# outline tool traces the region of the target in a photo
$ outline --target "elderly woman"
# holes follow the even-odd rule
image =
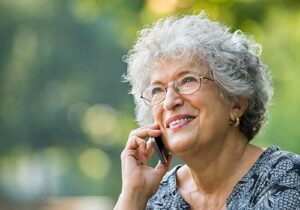
[[[298,155],[283,151],[274,146],[264,149],[249,143],[259,131],[264,124],[273,90],[270,84],[270,74],[266,66],[258,58],[261,51],[260,46],[240,31],[231,33],[228,27],[208,19],[203,12],[198,15],[189,15],[181,17],[172,17],[159,21],[151,27],[142,30],[133,48],[127,56],[128,72],[125,78],[131,83],[136,105],[137,120],[141,127],[131,131],[126,145],[121,155],[122,165],[122,191],[114,209],[232,209],[300,209],[300,159]],[[159,162],[155,168],[148,166],[147,161],[154,152],[153,146],[144,139],[161,136],[164,145],[170,152],[166,164]],[[185,164],[176,166],[167,173],[173,154],[181,159]]]

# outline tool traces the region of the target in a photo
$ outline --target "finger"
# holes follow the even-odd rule
[[[140,165],[144,165],[144,159],[146,159],[142,157],[138,151],[139,150],[127,150],[129,151],[125,151],[123,155],[121,155],[122,164],[122,168],[124,166],[128,167],[129,166],[131,167]]]
[[[145,155],[148,160],[153,154],[155,150],[154,147],[150,141],[148,139],[146,146]]]
[[[144,139],[137,137],[132,137],[132,139],[130,139],[127,147],[125,148],[124,153],[122,156],[124,158],[131,156],[133,158],[137,161],[141,161],[137,163],[140,165],[142,162],[145,166],[152,155],[154,151],[154,147],[152,145],[149,141],[147,143]]]
[[[152,124],[141,126],[141,128],[147,128],[158,129],[159,128],[159,124],[158,123],[154,123]]]
[[[136,134],[141,132],[139,131],[148,130],[160,130],[159,124],[155,123],[149,125],[145,125],[131,131],[130,134],[131,135],[138,135]]]
[[[130,137],[125,147],[125,150],[134,150],[138,151],[138,150],[144,153],[146,149],[147,142],[144,139],[137,136],[134,136]]]
[[[145,125],[140,127],[134,130],[133,129],[131,133],[134,134],[140,130],[147,129],[151,129],[152,131],[152,129],[156,130],[160,130],[160,128],[158,124],[157,123],[153,123],[155,124]]]
[[[154,148],[150,141],[147,141],[146,144],[145,148],[141,149],[140,152],[139,156],[143,163],[146,165],[149,159],[150,159],[154,152]]]
[[[141,128],[134,130],[130,132],[129,137],[130,138],[136,136],[137,136],[141,138],[145,138],[151,136],[156,137],[160,135],[161,135],[161,131],[159,129],[147,128]]]
[[[146,149],[146,142],[144,138],[151,136],[153,136],[155,137],[160,135],[161,133],[161,131],[159,130],[149,130],[145,131],[146,130],[142,131],[136,135],[131,135],[128,140],[125,146],[125,149],[136,149],[140,146],[143,146],[143,149]]]

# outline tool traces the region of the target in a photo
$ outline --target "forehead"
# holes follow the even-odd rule
[[[167,59],[159,62],[156,62],[151,69],[150,78],[150,82],[152,83],[157,81],[161,82],[175,79],[180,75],[185,72],[188,73],[188,72],[195,73],[201,75],[207,73],[207,69],[206,65],[202,62],[190,62],[183,59]]]

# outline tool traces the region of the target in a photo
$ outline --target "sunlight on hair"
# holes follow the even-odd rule
[[[245,20],[241,25],[241,30],[248,34],[253,34],[254,38],[260,42],[263,42],[267,38],[264,33],[262,26],[254,20]]]
[[[79,166],[83,173],[87,175],[89,177],[94,179],[99,180],[103,179],[108,173],[110,169],[110,164],[111,166],[110,160],[108,156],[105,152],[100,149],[96,148],[89,148],[80,153],[78,161]]]

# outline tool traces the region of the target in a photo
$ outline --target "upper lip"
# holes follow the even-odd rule
[[[169,127],[169,124],[173,121],[180,119],[191,118],[195,118],[195,116],[184,114],[179,114],[181,115],[176,115],[171,117],[166,120],[166,127]]]

